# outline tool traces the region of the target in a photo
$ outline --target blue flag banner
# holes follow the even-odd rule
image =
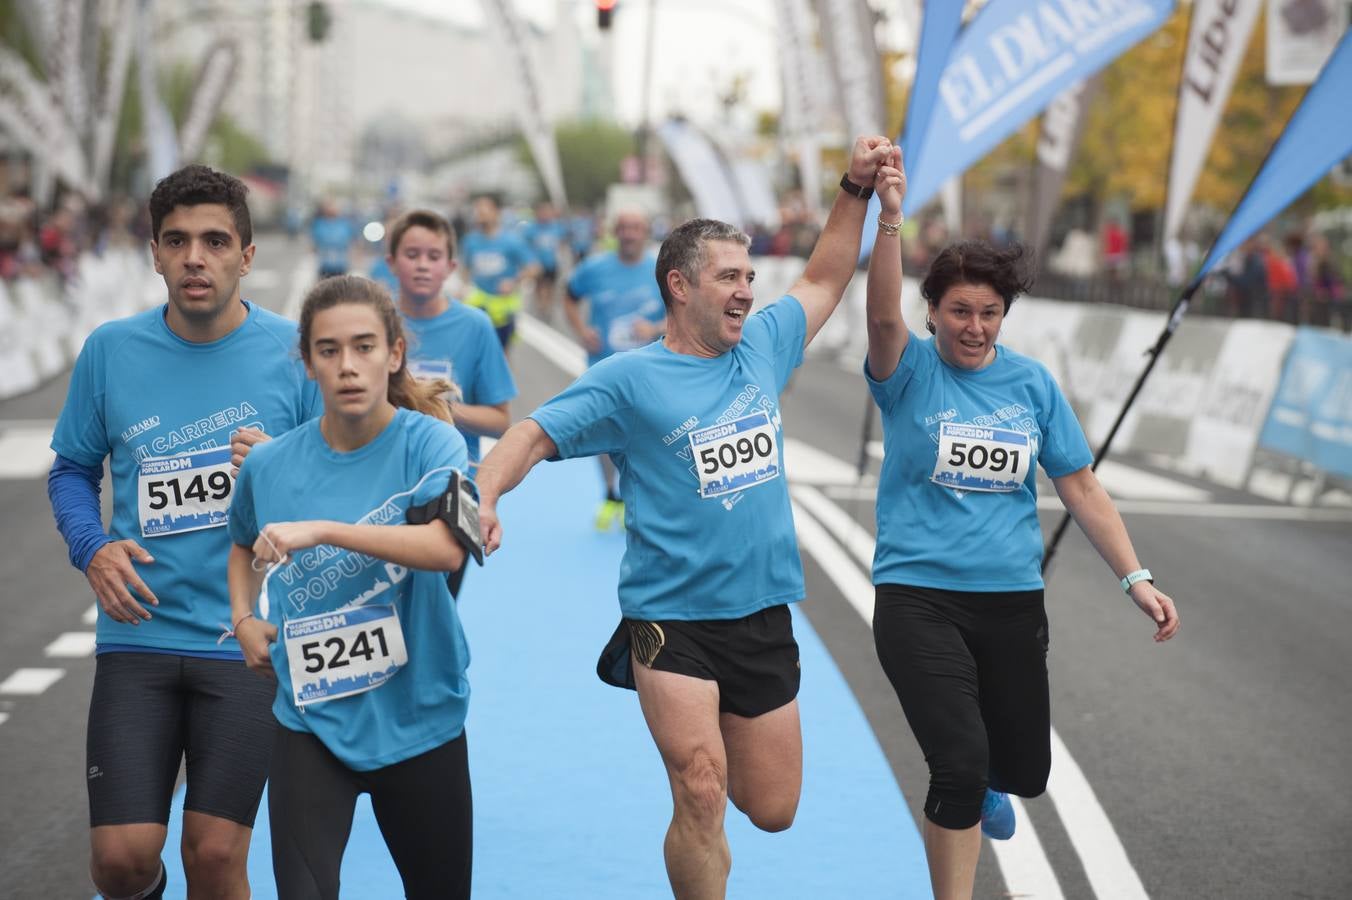
[[[1280,383],[1259,438],[1260,446],[1310,463],[1323,471],[1345,478],[1352,478],[1352,339],[1303,326],[1298,331],[1289,351]]]
[[[1352,88],[1352,33],[1346,31],[1314,84],[1309,89],[1209,253],[1195,279],[1199,280],[1216,264],[1328,172],[1335,164],[1352,153],[1352,116],[1348,111],[1348,95]]]
[[[969,167],[999,142],[1038,113],[1061,91],[1098,71],[1143,38],[1157,29],[1173,11],[1177,0],[1005,0],[989,3],[960,34],[939,80],[929,119],[924,125],[919,147],[908,159],[907,209],[917,209],[932,198],[944,181]]]
[[[917,67],[908,100],[908,107],[901,136],[897,139],[903,150],[903,163],[908,164],[917,147],[930,116],[939,81],[960,28],[964,3],[952,0],[925,0],[917,53]],[[862,236],[860,261],[866,260],[871,253],[876,236],[876,227],[872,227],[880,210],[880,202],[876,195],[871,198]],[[909,216],[915,208],[909,190],[903,204],[903,212]]]

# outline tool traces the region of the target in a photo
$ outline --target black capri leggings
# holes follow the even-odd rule
[[[349,837],[357,795],[368,791],[377,822],[403,882],[408,900],[458,900],[471,897],[472,807],[465,735],[417,756],[371,772],[356,772],[346,767],[315,736],[278,727],[268,786],[274,876],[281,900],[338,900],[341,860]]]
[[[1050,720],[1047,664],[1048,630],[1042,590],[1007,592],[961,592],[891,584],[877,585],[874,624],[876,650],[930,769],[930,786],[924,809],[927,817],[942,828],[965,829],[978,823],[986,787],[1028,798],[1044,793],[1050,766]]]

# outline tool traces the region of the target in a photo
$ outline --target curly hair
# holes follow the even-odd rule
[[[949,245],[943,249],[933,262],[921,286],[921,293],[931,308],[935,307],[951,287],[961,284],[990,286],[1003,300],[1006,315],[1015,298],[1031,289],[1033,282],[1031,271],[1031,254],[1023,244],[1014,243],[1003,249],[997,249],[981,240],[966,240]]]
[[[148,203],[154,240],[158,241],[164,219],[178,206],[193,206],[205,204],[221,204],[229,210],[243,247],[252,244],[252,227],[250,214],[246,200],[248,188],[242,181],[228,174],[214,170],[206,166],[193,164],[183,167],[158,182],[150,196]]]
[[[666,275],[673,269],[679,271],[689,283],[698,284],[700,274],[706,262],[705,245],[711,241],[728,241],[749,248],[751,238],[735,226],[717,220],[697,218],[686,222],[671,231],[660,246],[656,263],[656,276],[664,303],[669,310],[672,305],[672,299],[666,281]]]

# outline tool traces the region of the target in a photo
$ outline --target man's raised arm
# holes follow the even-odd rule
[[[803,274],[789,291],[803,306],[807,321],[805,345],[811,341],[837,306],[857,266],[868,199],[874,189],[878,167],[887,161],[891,152],[891,141],[881,136],[856,138],[847,172]]]

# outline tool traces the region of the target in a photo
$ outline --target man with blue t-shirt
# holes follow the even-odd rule
[[[454,231],[442,216],[427,210],[414,210],[400,217],[390,229],[388,263],[399,283],[398,306],[409,334],[408,369],[417,379],[440,378],[453,384],[458,392],[450,404],[455,424],[465,438],[471,465],[480,459],[480,436],[499,437],[510,424],[509,402],[518,391],[490,319],[483,311],[450,301],[442,289],[445,281],[456,267]]]
[[[500,206],[494,197],[486,195],[477,198],[474,203],[475,230],[466,235],[463,244],[463,254],[473,286],[464,303],[484,310],[489,316],[497,332],[502,348],[507,349],[515,330],[515,318],[521,307],[521,288],[523,283],[534,278],[540,269],[537,259],[520,235],[502,228]]]
[[[569,235],[567,223],[562,219],[553,204],[547,201],[543,201],[536,205],[534,220],[526,224],[523,234],[533,253],[540,268],[535,285],[535,314],[547,321],[552,318],[554,294],[559,265],[559,252],[567,245]]]
[[[98,600],[97,661],[88,723],[87,754],[91,831],[91,876],[100,893],[109,898],[154,898],[164,892],[165,873],[161,858],[179,763],[188,758],[182,849],[189,896],[247,897],[247,849],[266,774],[274,728],[271,685],[247,671],[237,644],[219,636],[230,629],[225,564],[230,544],[226,529],[235,471],[252,439],[232,454],[232,438],[239,429],[279,435],[318,413],[319,397],[296,358],[296,324],[241,300],[239,284],[255,256],[244,184],[203,166],[188,166],[158,183],[149,201],[154,264],[169,289],[167,305],[101,326],[90,335],[79,355],[51,445],[57,456],[49,477],[49,496],[73,564],[84,571]],[[104,460],[110,461],[114,516],[108,533],[101,526],[99,496]]]
[[[350,267],[350,250],[357,236],[356,228],[348,218],[341,215],[333,202],[326,200],[320,206],[311,225],[311,239],[318,261],[318,277],[321,279],[347,273]]]
[[[644,214],[634,211],[621,211],[614,220],[618,250],[590,257],[575,269],[568,282],[565,312],[570,325],[588,353],[588,366],[593,365],[617,352],[633,349],[649,342],[662,333],[665,326],[665,308],[654,272],[655,259],[644,253],[650,227]],[[617,471],[609,456],[604,454],[599,457],[606,494],[595,520],[596,528],[603,531],[623,523],[624,509],[617,485]]]
[[[668,875],[676,897],[722,897],[732,860],[723,827],[728,798],[764,831],[784,830],[794,821],[801,787],[801,738],[797,703],[800,664],[787,604],[803,599],[804,585],[783,466],[780,394],[809,342],[836,307],[854,271],[867,204],[880,165],[892,152],[885,137],[857,139],[846,176],[806,270],[787,295],[751,316],[753,272],[747,236],[731,225],[700,218],[671,231],[659,250],[656,272],[668,316],[665,339],[602,361],[504,435],[479,468],[481,528],[489,552],[500,546],[503,530],[495,511],[498,500],[542,460],[610,453],[618,466],[626,511],[627,545],[618,583],[623,620],[598,663],[598,674],[609,683],[637,689],[644,716],[667,769],[675,809],[664,847]]]

